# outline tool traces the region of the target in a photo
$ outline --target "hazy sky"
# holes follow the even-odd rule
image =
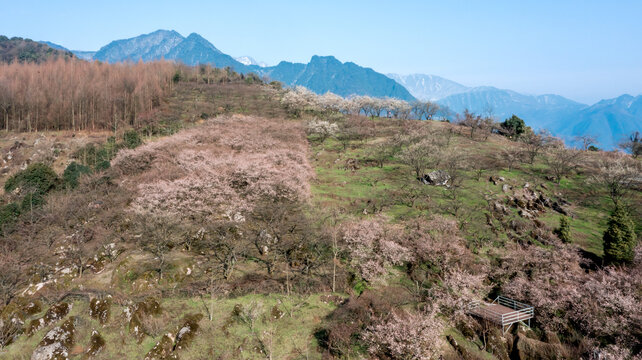
[[[581,102],[589,103],[627,93],[637,95],[642,94],[642,0],[588,0],[456,1],[452,0],[430,1],[332,1],[161,1],[112,0],[108,1],[56,1],[0,0],[0,34],[52,41],[72,49],[96,50],[112,40],[131,37],[161,29],[173,29],[186,36],[193,31],[199,33],[222,51],[234,56],[247,55],[274,65],[281,60],[307,62],[312,55],[333,55],[342,61],[351,61],[383,73],[422,73],[439,75],[469,86],[490,85],[531,94],[556,93]]]

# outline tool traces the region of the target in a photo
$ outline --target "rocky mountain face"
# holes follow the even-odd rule
[[[391,74],[387,74],[387,76],[404,86],[412,95],[418,99],[435,101],[454,94],[462,93],[469,90],[470,88],[455,82],[435,75],[415,74],[407,75]]]
[[[378,97],[389,97],[412,101],[414,97],[402,85],[380,73],[369,68],[365,68],[351,62],[342,63],[333,56],[318,56],[314,55],[308,64],[282,62],[275,66],[262,69],[259,73],[292,86],[298,85],[303,86],[317,93],[321,94],[329,91],[341,96],[358,95],[368,95]]]
[[[95,60],[112,63],[124,61],[137,61],[140,59],[147,61],[157,60],[167,56],[170,51],[177,45],[186,39],[176,31],[158,30],[154,32],[127,39],[115,40],[98,50],[94,56]]]

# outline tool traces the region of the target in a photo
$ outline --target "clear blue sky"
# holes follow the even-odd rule
[[[0,0],[0,34],[52,41],[72,49],[95,50],[115,39],[131,37],[159,29],[173,29],[186,36],[193,31],[199,33],[224,52],[234,56],[247,55],[274,65],[281,60],[307,62],[312,55],[333,55],[342,61],[350,61],[383,72],[436,74],[471,86],[490,85],[532,94],[556,93],[587,104],[626,93],[637,95],[642,94],[642,0],[589,0],[459,1],[453,0],[431,1],[333,1],[161,1],[112,0],[108,1],[58,1]]]

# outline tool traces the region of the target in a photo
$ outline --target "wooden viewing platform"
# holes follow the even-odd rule
[[[502,326],[502,332],[504,333],[509,330],[512,325],[516,323],[521,323],[530,328],[530,319],[534,317],[534,307],[503,296],[499,296],[491,303],[475,301],[469,304],[468,308],[468,312],[473,315],[477,316]]]

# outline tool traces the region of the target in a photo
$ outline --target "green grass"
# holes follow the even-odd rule
[[[155,318],[158,333],[153,336],[146,336],[142,343],[138,344],[130,334],[122,307],[117,305],[112,305],[110,321],[103,327],[97,321],[89,317],[87,301],[75,301],[69,316],[77,316],[76,343],[86,349],[93,329],[99,331],[106,341],[106,347],[97,359],[142,359],[166,332],[176,332],[186,314],[199,313],[205,315],[199,324],[200,328],[191,346],[178,352],[181,359],[198,359],[223,357],[245,359],[265,359],[265,355],[260,352],[259,339],[265,343],[270,337],[269,330],[274,330],[272,341],[272,355],[274,359],[299,358],[321,359],[314,333],[320,325],[323,318],[334,309],[336,305],[323,302],[318,294],[309,296],[259,295],[252,295],[216,300],[213,313],[213,321],[208,320],[205,305],[209,306],[209,299],[205,299],[205,303],[199,298],[168,298],[161,301],[162,314]],[[30,359],[31,354],[45,334],[54,327],[63,323],[67,318],[42,329],[30,337],[22,336],[4,352],[0,352],[0,360]],[[261,309],[258,314],[254,328],[236,319],[232,313],[237,303],[246,308],[258,303]],[[275,305],[284,315],[274,320],[271,315]]]

